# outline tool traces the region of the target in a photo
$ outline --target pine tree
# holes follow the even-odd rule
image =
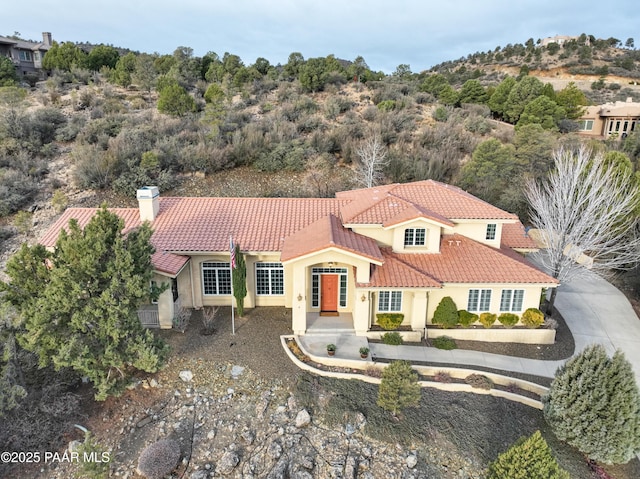
[[[499,455],[497,459],[489,465],[488,479],[570,479],[569,473],[560,468],[551,450],[538,430],[531,437],[518,440],[510,449]]]
[[[557,437],[575,447],[592,459],[601,463],[614,464],[626,463],[640,451],[640,395],[630,363],[625,358],[623,352],[617,351],[610,359],[602,345],[591,345],[558,369],[548,393],[543,397],[544,415]]]
[[[11,282],[1,286],[6,292],[6,299],[16,307],[22,317],[25,331],[18,336],[19,345],[37,355],[41,367],[51,364],[56,368],[69,367],[90,379],[96,390],[96,399],[101,400],[122,390],[133,370],[156,372],[163,362],[167,348],[148,331],[143,329],[137,315],[138,306],[149,299],[152,270],[151,255],[154,250],[150,242],[151,230],[146,224],[125,235],[123,220],[103,207],[82,230],[74,219],[70,221],[68,232],[61,232],[54,251],[50,253],[40,246],[30,247],[25,246],[8,262],[7,269]]]
[[[420,386],[418,383],[418,375],[412,368],[409,361],[392,361],[383,371],[378,396],[377,404],[384,409],[392,412],[395,417],[401,409],[412,406],[416,406],[420,402],[421,392]]]
[[[238,245],[236,243],[235,248],[235,252],[236,266],[233,272],[233,291],[236,301],[238,316],[242,317],[244,312],[244,299],[247,295],[246,278],[246,263]]]

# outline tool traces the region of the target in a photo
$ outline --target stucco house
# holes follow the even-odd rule
[[[640,103],[634,102],[630,96],[625,102],[620,101],[594,106],[587,106],[584,113],[578,121],[580,128],[579,133],[588,136],[600,138],[608,138],[614,136],[623,138],[640,128]]]
[[[154,320],[160,328],[170,328],[178,307],[196,308],[231,304],[230,237],[238,244],[246,261],[248,293],[244,301],[245,308],[260,306],[279,306],[291,309],[294,334],[305,334],[310,326],[339,315],[357,335],[375,336],[376,313],[397,312],[404,314],[404,324],[421,338],[443,296],[451,296],[459,308],[477,312],[522,312],[531,307],[538,307],[543,288],[557,287],[557,281],[530,264],[523,255],[536,249],[516,216],[495,207],[455,187],[430,180],[405,184],[395,184],[338,193],[334,198],[288,198],[160,197],[157,187],[145,187],[137,191],[139,208],[111,209],[123,218],[127,230],[149,220],[154,230],[152,240],[156,249],[153,259],[155,282],[171,284],[155,305],[148,305],[141,317]],[[70,208],[64,212],[41,240],[42,245],[53,247],[60,231],[73,217],[84,227],[97,209]]]
[[[10,58],[14,64],[19,77],[31,74],[40,76],[42,72],[42,60],[45,54],[52,46],[52,34],[48,32],[43,32],[43,42],[32,42],[14,39],[0,36],[0,55]]]

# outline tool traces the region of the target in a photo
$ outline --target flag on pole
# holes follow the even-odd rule
[[[235,269],[236,268],[236,264],[235,247],[232,236],[230,236],[230,263],[231,269]]]

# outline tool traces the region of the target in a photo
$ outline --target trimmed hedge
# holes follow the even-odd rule
[[[404,319],[404,314],[400,313],[376,313],[377,322],[379,326],[386,330],[396,330],[402,323]]]
[[[399,333],[395,332],[389,332],[391,333],[386,333],[381,336],[381,339],[384,344],[391,345],[402,345],[403,341],[402,337]]]
[[[432,323],[440,325],[444,328],[454,328],[459,322],[458,311],[454,301],[451,297],[448,296],[443,298],[435,310]]]
[[[498,317],[498,321],[504,326],[508,328],[510,328],[514,326],[514,325],[518,323],[519,319],[518,315],[511,313],[501,313]]]
[[[521,320],[524,326],[531,328],[537,328],[541,327],[544,323],[545,319],[544,314],[539,309],[535,308],[528,308],[523,314]]]
[[[442,337],[437,337],[432,340],[433,344],[437,349],[446,350],[452,350],[457,348],[457,344],[453,338],[446,336],[440,336]]]
[[[479,316],[477,314],[469,312],[465,310],[459,310],[458,313],[459,319],[459,323],[461,326],[468,327],[479,320]]]
[[[490,328],[495,322],[497,318],[497,315],[492,313],[486,312],[480,314],[479,319],[480,323],[486,328]]]

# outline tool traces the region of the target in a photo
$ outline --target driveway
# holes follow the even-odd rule
[[[597,343],[602,344],[611,356],[618,349],[622,350],[634,369],[637,384],[640,385],[640,322],[631,305],[623,293],[602,278],[590,273],[586,276],[575,279],[570,282],[559,287],[555,305],[564,318],[574,337],[577,353],[590,344]]]

